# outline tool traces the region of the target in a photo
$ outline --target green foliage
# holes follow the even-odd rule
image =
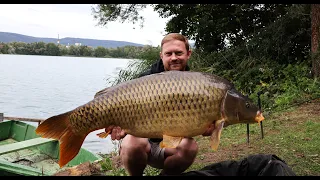
[[[144,176],[154,176],[158,175],[161,171],[162,170],[158,169],[152,167],[148,165],[147,166],[144,171]]]
[[[320,80],[311,78],[310,73],[310,58],[307,60],[290,64],[283,64],[270,59],[266,59],[262,58],[258,59],[249,57],[242,59],[238,58],[235,62],[229,57],[227,53],[212,53],[208,55],[204,55],[195,51],[190,59],[189,63],[193,71],[200,71],[207,72],[219,75],[231,81],[243,94],[247,94],[257,103],[257,93],[261,92],[261,97],[262,108],[267,111],[275,110],[281,110],[287,108],[291,105],[314,98],[320,97]]]
[[[9,54],[9,45],[8,44],[0,43],[0,52],[3,54]]]
[[[285,61],[290,63],[294,62],[298,59],[303,60],[308,56],[310,48],[311,36],[310,4],[155,4],[151,6],[163,17],[170,18],[166,26],[166,32],[180,32],[195,41],[195,45],[198,50],[203,53],[211,53],[224,51],[230,49],[233,55],[243,59],[245,55],[257,58],[273,59],[279,61]],[[109,21],[116,21],[118,17],[123,20],[131,20],[134,22],[138,21],[139,12],[139,8],[145,8],[146,6],[131,4],[126,5],[120,4],[99,4],[97,7],[98,11],[94,11],[97,16],[104,17],[100,19],[100,24],[106,25]]]
[[[101,168],[103,171],[108,171],[113,169],[112,160],[109,158],[105,158],[104,161],[102,161],[100,162]]]
[[[195,41],[195,46],[200,50],[207,53],[224,50],[230,47],[234,47],[242,45],[250,40],[259,33],[261,33],[270,38],[257,39],[261,51],[267,54],[270,49],[270,44],[277,52],[277,48],[282,46],[282,42],[287,44],[285,55],[297,52],[302,52],[301,49],[308,48],[309,45],[310,31],[305,31],[310,29],[310,15],[309,17],[310,8],[310,4],[153,4],[154,11],[158,12],[161,17],[170,18],[165,28],[167,32],[179,32],[185,35],[190,39]],[[99,25],[106,26],[108,22],[119,20],[121,22],[129,21],[134,23],[143,19],[139,14],[139,10],[143,9],[148,5],[132,4],[99,4],[92,9],[95,18],[99,20]],[[263,47],[269,47],[265,52]],[[274,43],[274,40],[281,41],[278,43]],[[258,48],[256,44],[253,49]],[[274,26],[270,26],[273,22]]]
[[[103,162],[102,160],[100,163],[101,167],[101,170],[106,173],[103,173],[108,176],[128,176],[128,175],[124,168],[122,167],[118,168],[114,167],[114,166],[111,159],[109,158],[111,157],[106,157]]]
[[[54,56],[59,56],[60,54],[59,48],[56,44],[52,43],[50,43],[46,44],[46,46],[45,55]],[[25,54],[27,53],[22,53]]]
[[[30,52],[29,53],[33,55],[40,55],[45,54],[46,50],[46,44],[43,42],[37,42],[29,44],[30,50]]]
[[[106,50],[104,47],[98,46],[100,47],[95,48],[94,52],[94,56],[97,57],[104,57],[105,56],[107,51]]]
[[[262,67],[253,68],[245,72],[242,69],[241,73],[235,73],[235,85],[245,93],[250,94],[250,97],[257,102],[257,93],[262,92],[261,96],[263,109],[268,110],[282,110],[296,103],[302,102],[315,98],[320,97],[320,83],[317,79],[309,78],[310,67],[304,63],[298,63],[296,64],[280,65],[274,64]]]
[[[136,58],[139,59],[145,60],[152,61],[156,59],[159,59],[160,58],[160,54],[161,48],[160,46],[156,47],[149,46],[145,46]]]
[[[140,58],[145,59],[149,59],[155,56],[157,48],[154,48],[150,46],[141,47],[139,46],[128,46],[113,48],[105,48],[101,46],[96,48],[93,48],[89,46],[84,45],[80,46],[73,45],[67,46],[60,44],[49,43],[47,44],[43,42],[28,43],[18,42],[13,42],[9,43],[0,43],[0,53],[5,54],[13,54],[36,55],[40,55],[61,56],[65,56],[88,57],[114,58],[138,59]],[[151,53],[149,52],[154,51]]]
[[[69,52],[67,47],[62,45],[58,45],[60,53],[61,56],[65,56],[68,55]],[[40,53],[39,55],[41,55]]]
[[[127,67],[123,69],[121,69],[116,77],[111,77],[107,78],[107,82],[112,85],[115,85],[138,77],[141,73],[150,68],[151,65],[160,58],[159,55],[160,51],[160,47],[156,47],[146,46],[141,49],[141,50],[138,56],[136,57],[139,59],[134,59],[130,61]]]
[[[100,161],[101,169],[102,173],[103,171],[105,175],[112,176],[128,176],[128,174],[125,169],[121,166],[120,167],[116,167],[114,166],[112,161],[110,157],[106,157],[103,161]],[[143,175],[146,176],[155,176],[159,174],[161,170],[154,168],[148,165],[147,166],[144,171]]]
[[[301,64],[294,65],[288,64],[283,70],[280,75],[279,79],[280,81],[277,88],[274,88],[273,91],[280,92],[274,99],[274,108],[281,110],[298,103],[301,103],[311,99],[320,98],[320,82],[318,79],[308,78],[310,71],[308,66]]]
[[[139,11],[143,9],[148,5],[144,4],[99,4],[94,7],[92,7],[92,12],[95,19],[98,20],[98,25],[106,26],[108,22],[120,20],[118,21],[123,22],[121,23],[126,22],[126,21],[131,22],[134,24],[138,21],[142,21],[141,26],[143,26],[143,22],[144,20],[143,16],[139,15]]]
[[[85,45],[84,46],[80,46],[79,49],[79,55],[82,56],[87,57],[91,57],[93,54],[93,49],[92,48]]]
[[[290,63],[298,59],[302,60],[307,56],[310,48],[311,23],[310,16],[310,4],[178,4],[162,4],[154,6],[154,10],[158,12],[162,17],[171,17],[166,26],[166,32],[180,32],[195,41],[195,47],[203,53],[208,53],[219,52],[231,49],[230,53],[241,58],[247,56],[285,61]]]

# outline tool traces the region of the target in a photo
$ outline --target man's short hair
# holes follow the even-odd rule
[[[163,45],[163,44],[172,40],[178,40],[184,42],[186,47],[186,50],[189,51],[190,47],[188,40],[185,36],[179,33],[170,33],[168,34],[162,39],[161,44],[161,50]]]

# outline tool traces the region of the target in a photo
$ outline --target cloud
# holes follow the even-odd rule
[[[31,36],[56,38],[59,34],[60,38],[68,37],[85,38],[107,40],[115,40],[126,41],[144,44],[151,44],[155,46],[160,45],[160,42],[163,37],[165,25],[168,20],[159,17],[158,13],[153,11],[151,7],[144,9],[141,13],[145,18],[144,27],[140,28],[139,24],[134,25],[131,23],[110,22],[106,27],[97,26],[97,22],[92,15],[90,4],[2,4],[0,7],[0,31],[18,33]]]

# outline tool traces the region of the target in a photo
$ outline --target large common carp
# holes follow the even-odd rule
[[[56,116],[50,117],[38,126],[36,133],[43,137],[56,139],[60,141],[60,151],[59,164],[61,168],[77,155],[82,145],[84,140],[89,133],[96,130],[105,128],[105,132],[98,136],[106,138],[114,126],[119,126],[127,133],[138,137],[151,138],[164,138],[160,146],[167,147],[176,147],[180,142],[183,137],[192,137],[203,134],[207,130],[210,125],[214,124],[215,128],[210,139],[211,148],[216,150],[219,144],[221,131],[226,126],[239,123],[252,123],[262,121],[264,118],[257,106],[253,104],[251,100],[237,91],[233,85],[228,81],[215,75],[198,72],[178,71],[169,71],[141,77],[98,91],[93,99],[87,103],[72,110]]]

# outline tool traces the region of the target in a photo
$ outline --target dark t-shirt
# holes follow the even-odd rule
[[[159,73],[165,71],[164,66],[162,60],[163,59],[159,59],[157,62],[152,65],[150,69],[140,74],[139,77],[140,77],[152,74]],[[155,138],[150,138],[149,141],[156,142],[160,142],[162,141],[162,137],[161,139]],[[185,71],[189,71],[190,69],[188,65],[187,64]]]

